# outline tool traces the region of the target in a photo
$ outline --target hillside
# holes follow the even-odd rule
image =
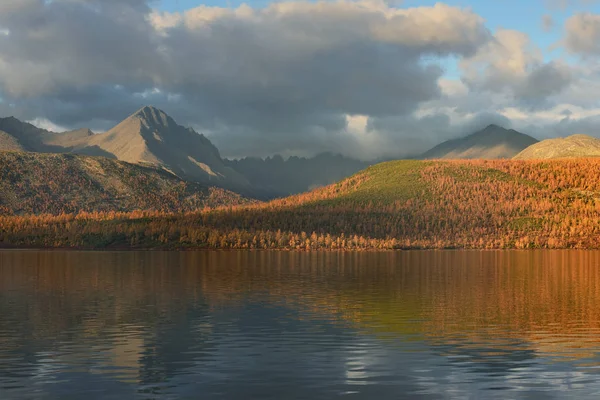
[[[420,159],[508,159],[513,157],[527,147],[537,142],[537,140],[525,134],[512,130],[505,129],[496,125],[490,125],[482,130],[461,138],[449,140],[438,145],[421,155]]]
[[[580,157],[596,157],[600,156],[600,139],[586,135],[578,134],[564,138],[548,139],[532,145],[528,147],[513,158],[519,160],[532,159],[548,159],[557,158]]]
[[[566,159],[546,161],[480,160],[450,161],[393,161],[372,166],[341,182],[307,193],[265,203],[179,215],[163,214],[146,219],[134,214],[104,215],[82,218],[71,216],[54,217],[0,218],[2,243],[7,246],[58,246],[95,248],[131,246],[145,248],[213,248],[316,249],[346,249],[485,248],[600,248],[600,159]]]
[[[0,151],[24,151],[50,153],[71,153],[96,156],[102,156],[132,163],[157,166],[173,173],[184,179],[214,185],[243,190],[250,190],[249,183],[241,174],[226,166],[217,149],[207,138],[191,129],[179,125],[164,112],[152,107],[144,107],[107,132],[95,134],[90,129],[82,129],[61,133],[50,132],[36,127],[12,117],[0,119]]]
[[[28,123],[23,122],[13,117],[8,117],[6,118],[0,118],[0,151],[43,151],[47,150],[46,146],[43,141],[44,135],[51,132],[36,127]]]
[[[253,187],[258,189],[268,197],[281,197],[308,191],[318,187],[328,185],[352,175],[368,166],[368,163],[336,154],[322,153],[312,158],[298,157],[293,156],[287,159],[278,155],[264,159],[251,157],[235,160],[226,160],[227,165],[241,173],[250,183]]]
[[[9,152],[0,152],[0,215],[43,213],[55,214],[80,212],[149,210],[168,211],[190,211],[214,206],[243,204],[246,200],[233,193],[195,183],[186,182],[169,173],[159,169],[140,166],[101,157],[90,157],[62,154],[52,154]]]
[[[27,151],[23,145],[13,136],[3,131],[0,131],[0,148],[4,151]]]

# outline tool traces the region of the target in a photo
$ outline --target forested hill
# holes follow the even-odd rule
[[[51,214],[105,211],[156,210],[161,211],[180,212],[224,205],[238,205],[248,202],[237,194],[197,183],[186,182],[162,169],[131,164],[102,157],[93,157],[63,154],[52,154],[13,152],[0,152],[0,215],[25,214]]]
[[[562,160],[530,161],[497,160],[493,161],[397,161],[378,164],[336,184],[307,193],[265,203],[179,215],[157,214],[150,218],[132,214],[89,216],[85,218],[72,216],[19,218],[15,217],[0,218],[2,242],[5,246],[58,246],[82,248],[211,248],[322,249],[507,248],[600,248],[600,159],[566,159]]]

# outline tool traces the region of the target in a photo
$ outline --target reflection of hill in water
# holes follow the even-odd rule
[[[136,377],[141,381],[166,380],[177,371],[190,367],[199,353],[208,346],[213,329],[211,313],[225,310],[233,314],[249,304],[269,305],[294,311],[295,318],[309,320],[319,319],[349,326],[383,340],[400,341],[425,339],[439,354],[463,357],[493,370],[493,363],[519,363],[536,355],[580,360],[580,364],[596,364],[590,359],[599,348],[600,316],[600,252],[555,251],[529,252],[455,252],[337,253],[238,252],[149,253],[1,252],[0,260],[0,347],[33,357],[52,349],[60,354],[60,341],[76,338],[82,347],[88,346],[90,357],[99,352],[106,352],[106,362],[118,370],[127,370],[128,379]],[[103,337],[102,347],[97,346],[97,337]],[[118,334],[127,331],[125,340]]]
[[[227,300],[236,304],[245,296],[268,296],[270,300],[310,312],[310,318],[319,315],[347,322],[358,329],[393,339],[399,334],[410,335],[416,339],[426,337],[430,343],[442,346],[452,344],[454,349],[509,352],[525,343],[538,354],[578,359],[591,356],[594,350],[600,350],[600,270],[600,252],[555,251],[525,252],[471,252],[458,251],[454,252],[346,253],[297,254],[293,253],[259,253],[237,265],[231,265],[224,271],[214,267],[206,269],[203,281],[203,291],[211,303]],[[247,269],[245,265],[253,262],[263,267]]]

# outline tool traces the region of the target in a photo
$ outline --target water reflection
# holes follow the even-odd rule
[[[561,398],[577,393],[579,398],[596,398],[600,390],[597,380],[600,369],[600,252],[566,251],[508,252],[294,253],[282,252],[96,253],[0,251],[0,398],[238,398],[328,398],[339,396],[354,398]]]

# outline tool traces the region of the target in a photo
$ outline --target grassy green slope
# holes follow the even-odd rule
[[[341,201],[364,203],[370,202],[383,204],[410,199],[420,196],[424,196],[427,192],[427,188],[422,179],[421,174],[422,170],[431,163],[420,161],[405,160],[386,162],[372,166],[360,173],[367,178],[352,191],[340,197]]]

